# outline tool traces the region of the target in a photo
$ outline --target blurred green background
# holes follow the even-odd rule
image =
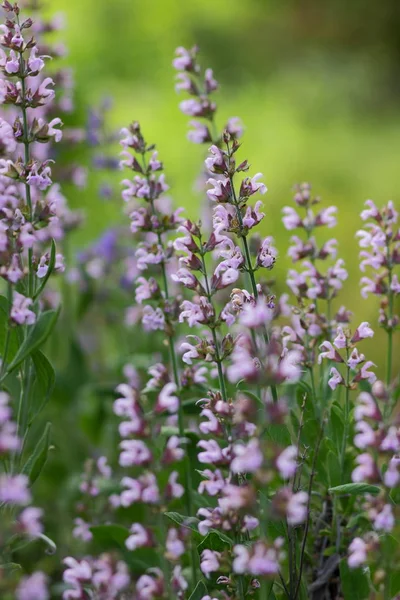
[[[78,125],[85,121],[87,108],[96,106],[105,94],[115,99],[110,124],[117,129],[135,119],[139,120],[148,139],[157,142],[176,205],[185,205],[192,217],[198,216],[201,194],[193,188],[204,154],[204,148],[192,145],[186,140],[187,120],[176,107],[181,98],[175,94],[171,61],[176,46],[199,44],[202,65],[213,67],[221,88],[217,95],[219,125],[229,116],[241,116],[246,128],[242,156],[250,159],[254,172],[262,171],[269,190],[265,203],[264,233],[275,236],[281,257],[274,273],[282,289],[288,262],[285,257],[289,236],[280,222],[280,208],[291,201],[293,183],[309,180],[326,205],[334,204],[339,207],[339,227],[333,232],[339,241],[339,255],[344,257],[350,274],[340,301],[357,312],[358,318],[376,322],[377,299],[362,300],[359,294],[358,246],[354,235],[360,224],[359,213],[366,198],[372,198],[379,204],[398,197],[398,147],[400,136],[399,81],[400,37],[400,3],[396,0],[387,0],[383,3],[365,0],[216,0],[52,0],[49,11],[66,13],[67,30],[63,36],[69,48],[68,62],[75,70],[77,89]],[[83,245],[113,222],[122,222],[120,196],[108,202],[98,200],[97,193],[99,175],[91,170],[88,189],[69,194],[73,207],[84,206],[88,215],[86,226],[74,236],[76,245]],[[111,176],[117,183],[122,174],[116,173]]]

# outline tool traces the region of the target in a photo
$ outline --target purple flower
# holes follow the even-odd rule
[[[185,552],[185,544],[180,538],[178,529],[174,528],[170,528],[167,535],[166,542],[167,557],[171,560],[178,560]]]
[[[357,456],[356,461],[358,466],[353,470],[352,475],[352,481],[356,483],[370,481],[374,481],[377,476],[377,468],[373,459],[368,453],[364,453]]]
[[[297,458],[298,452],[296,446],[289,446],[280,454],[276,460],[276,466],[282,478],[287,479],[291,478],[296,473],[297,465]]]
[[[208,549],[206,549],[202,552],[201,557],[200,566],[201,570],[208,579],[211,573],[219,570],[220,567],[219,560],[221,557],[221,553],[219,552]]]
[[[124,467],[136,465],[146,465],[150,462],[152,458],[152,454],[145,442],[141,440],[123,440],[120,444],[121,451],[119,459],[119,464]]]
[[[231,463],[231,471],[234,473],[254,473],[262,466],[263,460],[263,455],[260,448],[258,440],[252,438],[246,445],[242,443],[236,443],[233,447],[233,459]]]
[[[193,128],[187,132],[187,136],[189,140],[193,143],[201,144],[207,142],[211,141],[211,135],[209,130],[207,126],[201,122],[194,120],[190,120],[189,125]]]
[[[89,542],[93,537],[93,535],[90,530],[91,525],[82,519],[77,517],[74,521],[75,526],[72,532],[72,536],[85,542]]]
[[[262,173],[258,173],[251,178],[247,178],[242,181],[240,189],[240,196],[241,198],[250,196],[257,192],[264,194],[267,192],[267,187],[262,183],[257,181],[263,177]]]
[[[287,512],[287,520],[290,525],[297,525],[303,523],[307,519],[308,509],[307,505],[308,503],[308,495],[305,491],[301,491],[291,495],[288,501],[286,510]]]
[[[354,538],[349,547],[348,564],[350,568],[358,568],[363,565],[367,562],[367,554],[368,546],[361,537]]]
[[[328,382],[329,387],[333,390],[335,390],[338,385],[342,385],[344,384],[344,380],[342,376],[338,371],[336,368],[332,367],[330,371],[330,376],[331,376]]]
[[[343,349],[347,347],[348,342],[346,337],[343,331],[343,328],[339,326],[337,329],[336,336],[333,342],[337,349]]]
[[[319,347],[320,350],[324,350],[324,352],[321,352],[318,357],[318,364],[321,364],[323,359],[331,360],[337,362],[343,362],[342,358],[333,346],[329,341],[324,341]]]
[[[125,540],[125,546],[132,551],[144,547],[152,546],[153,542],[151,534],[147,528],[142,525],[138,523],[135,523],[131,526],[130,531],[131,535]]]
[[[156,408],[156,410],[160,412],[165,410],[172,414],[177,412],[179,407],[179,399],[176,395],[177,391],[177,387],[175,383],[169,381],[162,389],[158,397]]]
[[[272,237],[266,237],[263,241],[258,251],[257,256],[257,265],[271,270],[275,263],[277,255],[277,249],[272,245],[274,241]]]
[[[161,308],[157,307],[155,310],[152,306],[148,305],[143,308],[142,317],[142,324],[145,331],[164,330],[165,324],[165,319],[164,314]]]
[[[43,531],[43,526],[40,520],[44,512],[41,509],[33,507],[28,507],[20,513],[18,519],[19,523],[23,531],[29,535],[33,537],[38,537]]]
[[[284,215],[282,219],[284,225],[287,230],[292,230],[303,226],[303,223],[301,219],[294,208],[287,206],[282,209]]]
[[[373,337],[374,336],[374,332],[370,326],[368,322],[362,322],[356,330],[351,340],[352,343],[356,343],[361,340],[369,337]]]
[[[47,585],[48,578],[42,571],[35,571],[32,575],[23,577],[18,586],[16,592],[16,600],[48,600],[50,597]]]
[[[4,474],[0,476],[0,502],[3,502],[7,504],[25,505],[31,502],[31,496],[29,488],[29,481],[27,475],[15,475],[13,476]]]
[[[315,221],[315,225],[317,226],[321,225],[325,225],[330,228],[336,226],[337,222],[336,218],[335,213],[337,213],[337,207],[331,206],[325,209],[324,209],[316,216]]]
[[[14,290],[13,298],[13,302],[10,315],[12,320],[19,325],[32,325],[36,320],[36,314],[28,308],[33,303],[32,299],[26,297],[19,293]]]

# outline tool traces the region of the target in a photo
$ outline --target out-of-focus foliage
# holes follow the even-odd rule
[[[264,230],[275,237],[281,254],[275,274],[282,282],[289,263],[286,257],[287,237],[280,221],[280,209],[289,201],[292,183],[304,180],[311,181],[315,190],[327,203],[339,206],[339,251],[346,261],[350,276],[341,299],[363,319],[374,321],[376,313],[374,301],[361,301],[355,290],[359,273],[355,232],[358,227],[358,215],[366,198],[372,198],[379,203],[398,196],[397,146],[400,133],[400,113],[398,107],[398,46],[397,25],[400,20],[400,11],[397,2],[389,1],[382,6],[373,2],[315,1],[282,3],[270,0],[221,1],[197,0],[154,0],[151,4],[134,0],[53,0],[48,10],[65,12],[67,20],[66,42],[69,48],[67,62],[74,66],[81,123],[85,118],[85,108],[98,104],[102,96],[111,95],[115,101],[110,123],[118,128],[133,119],[139,119],[164,156],[172,194],[177,204],[184,205],[192,217],[196,216],[202,195],[194,187],[203,151],[185,142],[185,119],[178,113],[171,61],[175,46],[198,44],[201,48],[203,64],[212,65],[222,86],[219,96],[220,120],[232,115],[240,115],[246,127],[244,142],[250,161],[264,174],[269,190],[265,200],[268,217],[264,222]],[[70,198],[73,207],[84,206],[88,216],[86,225],[73,239],[81,246],[112,222],[120,222],[120,204],[118,195],[111,201],[98,201],[98,174],[90,172],[89,188]]]

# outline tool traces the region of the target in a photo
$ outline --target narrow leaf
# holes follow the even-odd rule
[[[39,440],[34,450],[23,467],[22,473],[29,476],[31,484],[34,483],[40,474],[47,460],[50,443],[51,427],[51,423],[47,423],[43,435]]]
[[[382,490],[377,486],[366,483],[349,483],[347,484],[341,485],[329,488],[329,493],[355,495],[359,494],[367,494],[365,493],[376,495]]]
[[[34,385],[32,402],[29,408],[29,424],[37,417],[49,400],[53,391],[55,383],[55,372],[51,364],[46,357],[40,350],[37,350],[32,353],[32,358],[35,370],[36,379]]]
[[[206,586],[204,582],[203,581],[199,581],[196,586],[189,598],[189,600],[202,600],[203,597],[206,596],[208,591]]]
[[[7,372],[9,374],[22,363],[25,359],[31,355],[33,351],[39,348],[46,340],[52,331],[56,323],[60,311],[50,310],[41,314],[38,318],[36,322],[32,327],[28,335],[22,343],[16,355],[9,366]]]
[[[347,563],[347,559],[343,558],[340,562],[340,576],[342,592],[345,600],[365,600],[370,597],[370,588],[367,576],[362,569],[350,569]]]

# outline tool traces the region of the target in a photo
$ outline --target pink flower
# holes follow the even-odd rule
[[[214,471],[207,469],[201,473],[203,477],[207,477],[208,478],[200,482],[198,490],[200,494],[206,493],[211,496],[217,495],[225,487],[226,483],[221,471],[218,468]]]
[[[301,491],[294,494],[292,494],[288,501],[286,509],[287,516],[287,520],[290,525],[296,525],[302,523],[306,520],[308,512],[307,503],[308,505],[308,495],[305,491]]]
[[[371,385],[377,380],[377,376],[372,371],[368,371],[369,368],[373,366],[377,366],[371,361],[367,361],[361,368],[357,375],[355,376],[354,381],[367,380]]]
[[[264,194],[267,192],[267,187],[262,183],[257,181],[263,177],[262,173],[258,173],[251,178],[247,178],[242,181],[240,189],[240,197],[247,197],[252,195],[257,192]]]
[[[177,412],[179,407],[179,398],[176,396],[177,388],[176,384],[173,382],[168,382],[162,389],[158,397],[156,409],[159,412],[166,410],[168,412],[172,414]]]
[[[357,398],[357,404],[354,411],[354,417],[357,422],[367,417],[378,421],[381,420],[381,414],[379,410],[373,397],[367,392],[361,392]]]
[[[364,453],[357,456],[356,461],[358,465],[352,472],[352,481],[356,483],[368,481],[372,481],[376,478],[377,474],[377,469],[374,460],[368,453]]]
[[[400,458],[395,456],[390,460],[388,468],[384,475],[384,482],[387,487],[393,488],[397,486],[400,482]]]
[[[369,337],[373,337],[374,336],[374,332],[371,328],[368,322],[362,322],[356,330],[351,340],[352,343],[356,343],[361,340]]]
[[[373,519],[373,524],[375,529],[378,530],[388,532],[392,531],[395,525],[395,520],[392,509],[391,504],[387,504],[383,506],[381,511],[374,514]]]
[[[149,463],[152,458],[152,454],[146,444],[141,440],[124,440],[119,444],[122,451],[119,458],[119,464],[124,467],[136,465],[145,465]]]
[[[367,553],[368,547],[362,538],[356,537],[351,543],[349,547],[349,551],[348,564],[350,568],[358,568],[367,562]]]
[[[208,579],[211,573],[219,570],[220,567],[219,560],[222,557],[220,552],[213,551],[209,549],[205,549],[201,555],[201,561],[200,566],[201,570]]]
[[[131,535],[125,540],[125,545],[128,549],[132,551],[138,548],[146,547],[152,545],[152,537],[149,531],[139,523],[135,523],[131,526],[130,531]]]
[[[179,476],[178,472],[172,471],[168,479],[168,485],[167,483],[166,493],[167,497],[171,499],[176,498],[181,498],[184,493],[184,487],[177,481]]]
[[[0,501],[9,504],[25,505],[31,502],[31,496],[29,488],[29,481],[27,476],[22,474],[13,476],[4,474],[0,476]]]
[[[246,327],[251,328],[258,328],[264,326],[269,323],[272,319],[274,315],[274,311],[267,305],[266,301],[263,297],[259,297],[255,305],[248,303],[244,305],[243,309],[240,314],[240,324]]]
[[[400,451],[400,430],[395,426],[390,426],[387,433],[380,445],[380,449],[383,451],[390,451],[396,453]]]
[[[331,376],[328,382],[329,387],[333,390],[335,390],[338,385],[342,385],[344,384],[344,380],[342,376],[336,368],[332,367],[330,371],[330,376]]]
[[[91,525],[80,518],[76,518],[74,521],[75,526],[72,532],[72,536],[85,542],[89,542],[93,536],[90,530]]]
[[[16,323],[20,325],[32,325],[36,320],[36,314],[28,308],[33,303],[32,299],[24,296],[15,291],[14,290],[13,302],[10,315],[12,320]]]
[[[298,452],[296,446],[289,446],[282,452],[281,452],[276,460],[276,466],[280,474],[284,479],[288,479],[294,475],[296,471],[297,467],[297,456]]]
[[[370,425],[364,421],[358,421],[355,426],[355,429],[357,433],[354,437],[354,442],[355,446],[361,449],[365,449],[366,448],[374,445],[376,440],[374,431]]]
[[[40,520],[44,512],[40,509],[35,507],[28,507],[21,512],[18,518],[18,520],[24,532],[25,532],[31,536],[36,537],[40,535],[43,531],[43,526]]]
[[[282,209],[284,215],[282,219],[284,225],[287,230],[292,230],[302,226],[304,224],[294,208],[287,206]]]
[[[339,326],[337,329],[337,334],[333,342],[337,349],[343,349],[347,347],[347,339],[343,331],[343,328]]]
[[[192,359],[196,359],[199,358],[199,354],[197,348],[187,342],[185,342],[181,344],[180,349],[184,351],[184,353],[182,357],[183,362],[190,365],[192,364]]]
[[[257,265],[268,269],[272,269],[276,261],[277,253],[276,248],[272,245],[274,241],[272,237],[266,237],[263,241],[258,251],[257,256]]]
[[[207,126],[198,121],[192,120],[188,124],[193,128],[187,134],[187,138],[193,143],[201,144],[206,142],[211,141],[211,135]]]
[[[183,542],[180,538],[178,529],[174,528],[170,528],[167,535],[166,542],[167,555],[170,560],[178,560],[185,552],[185,546]]]
[[[337,222],[336,218],[335,213],[337,213],[337,207],[331,206],[323,210],[316,216],[315,221],[315,225],[317,226],[321,225],[325,225],[330,228],[336,226]]]
[[[161,308],[157,307],[155,310],[152,306],[148,305],[143,308],[142,317],[142,324],[145,331],[149,331],[164,330],[165,326],[165,318]]]
[[[365,204],[368,208],[363,210],[360,215],[362,220],[366,221],[367,220],[371,218],[379,221],[381,220],[381,216],[379,211],[378,209],[372,200],[367,200],[366,199]]]
[[[50,597],[47,585],[48,578],[42,571],[37,571],[31,574],[33,575],[23,577],[20,582],[16,591],[16,600],[49,600]]]
[[[263,455],[260,448],[258,440],[252,438],[247,445],[240,443],[233,444],[233,455],[234,457],[231,464],[231,471],[234,473],[254,473],[262,466],[263,460]]]
[[[329,341],[324,341],[319,347],[320,350],[324,350],[326,351],[320,353],[318,357],[318,364],[321,364],[324,358],[330,360],[337,362],[343,362],[342,358]]]

